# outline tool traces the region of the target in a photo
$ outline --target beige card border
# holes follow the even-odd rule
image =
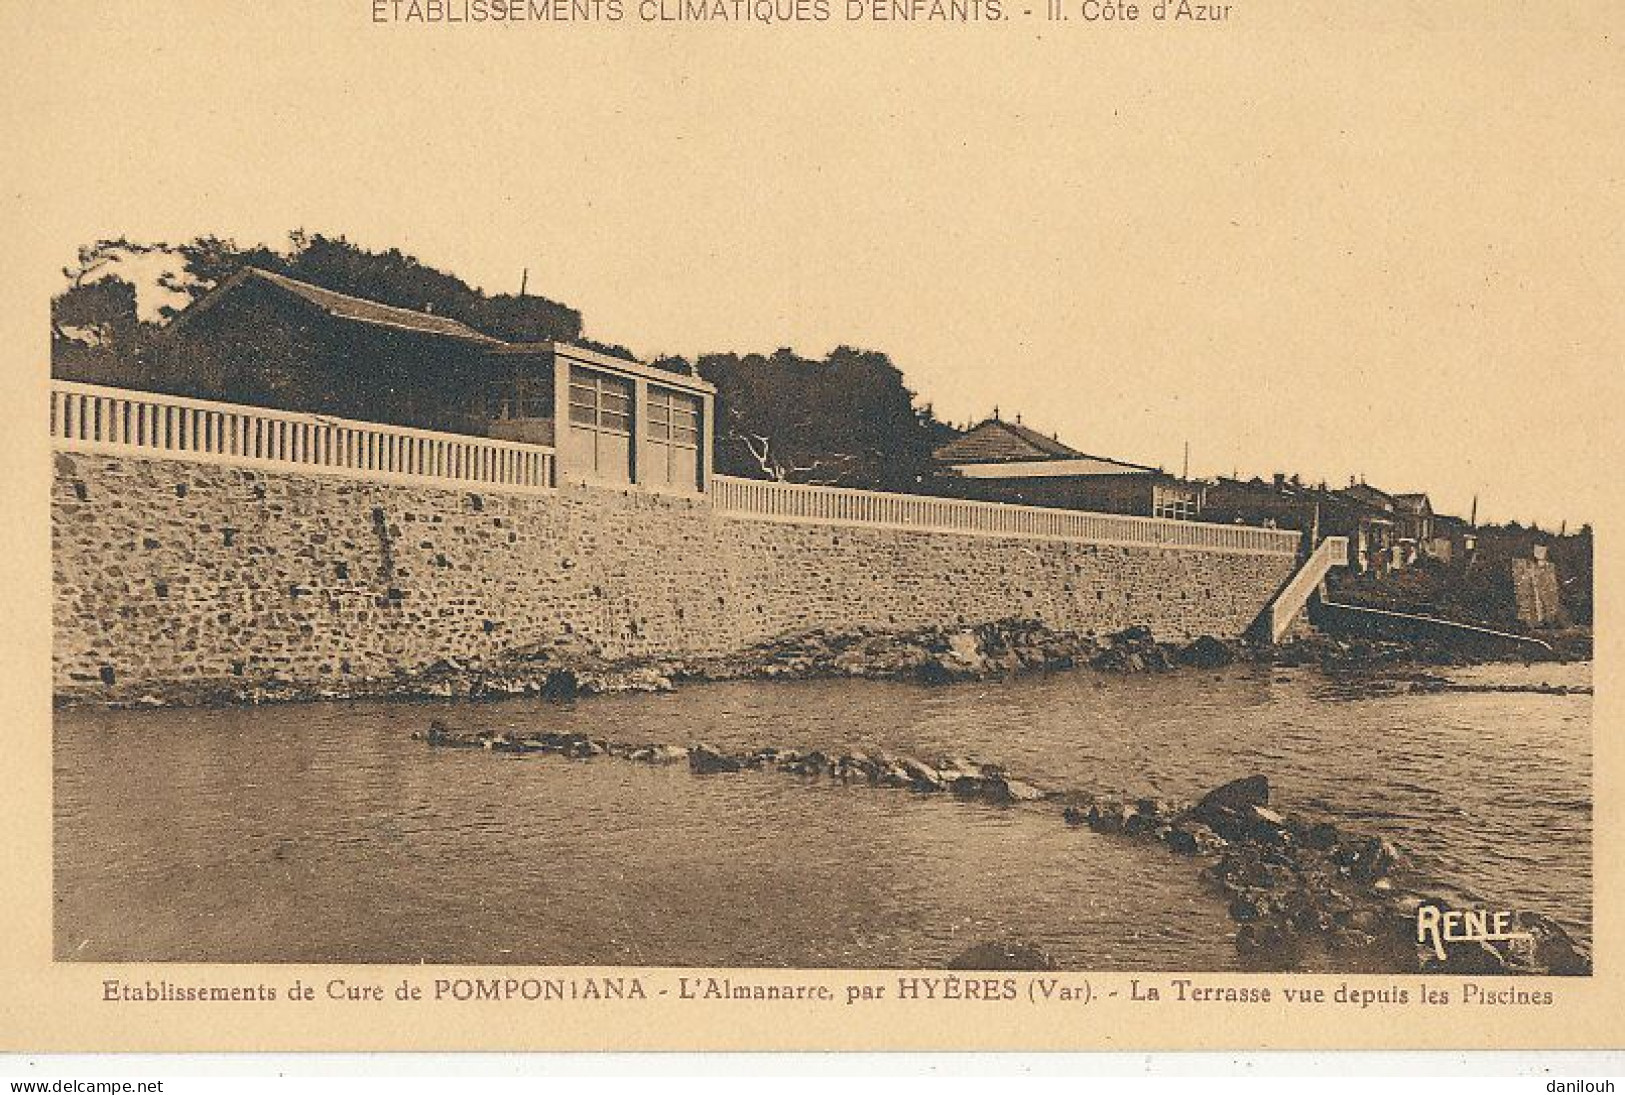
[[[106,1004],[99,999],[102,978],[227,982],[250,978],[274,985],[340,976],[391,985],[403,976],[427,980],[443,972],[508,977],[536,972],[522,967],[269,966],[117,965],[54,963],[51,958],[51,778],[49,448],[45,428],[47,303],[66,249],[81,241],[53,237],[62,213],[53,203],[87,201],[64,142],[37,100],[0,105],[8,165],[0,168],[8,243],[0,325],[7,429],[0,434],[5,460],[0,486],[8,519],[0,523],[6,637],[0,657],[4,702],[4,793],[0,793],[0,887],[6,910],[0,935],[0,1048],[32,1051],[573,1049],[756,1050],[824,1049],[877,1050],[1600,1048],[1625,1046],[1624,892],[1625,748],[1616,671],[1622,663],[1617,620],[1625,570],[1617,546],[1619,505],[1594,515],[1599,549],[1597,692],[1595,699],[1595,975],[1580,979],[1486,979],[1494,988],[1549,989],[1556,999],[1550,1007],[1353,1008],[1345,1006],[1090,1003],[1086,1005],[885,1002],[854,1005],[642,1002],[478,1005]],[[1211,985],[1407,987],[1414,993],[1424,978],[1197,974],[1193,979]],[[893,983],[902,971],[774,971],[751,978],[804,984]],[[1625,462],[1618,434],[1601,440],[1594,463],[1575,474],[1612,476]],[[695,970],[549,970],[548,976],[637,974],[668,987]],[[1096,994],[1174,975],[1078,974]],[[0,28],[26,27],[20,0],[12,0]],[[22,64],[44,65],[53,59],[25,42]],[[1468,978],[1434,977],[1426,983],[1457,991]],[[1588,14],[1611,10],[1604,1],[1567,5]],[[121,188],[157,185],[154,180],[120,179]],[[167,6],[203,9],[203,0],[179,0]],[[745,971],[717,970],[714,975],[744,980]],[[1615,485],[1609,497],[1625,501],[1625,490]]]

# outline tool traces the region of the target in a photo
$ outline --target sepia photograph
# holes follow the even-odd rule
[[[1601,139],[1625,70],[1599,4],[1522,9],[1398,2],[1324,11],[1301,3],[598,2],[386,1],[224,9],[194,3],[42,17],[20,52],[30,123],[78,166],[14,188],[28,209],[33,371],[8,425],[38,447],[48,489],[9,519],[49,537],[48,620],[32,677],[49,696],[48,846],[26,886],[48,921],[41,977],[76,978],[71,1002],[119,1017],[233,1003],[489,1007],[725,1001],[821,1008],[978,1002],[988,1007],[1327,1004],[1397,1028],[1417,1009],[1515,1024],[1599,980],[1605,819],[1620,799],[1594,706],[1595,523],[1612,519],[1621,365],[1620,144]],[[40,58],[55,49],[114,60],[48,85]]]
[[[1578,511],[1555,527],[1434,509],[1427,482],[1310,481],[1297,472],[1208,474],[1089,453],[1000,406],[974,422],[941,420],[884,350],[717,352],[649,360],[584,335],[581,311],[536,293],[486,294],[415,256],[295,231],[282,251],[205,237],[173,244],[104,240],[80,249],[51,315],[57,802],[56,947],[60,959],[519,963],[565,965],[1281,969],[1585,974],[1589,972],[1592,530]]]

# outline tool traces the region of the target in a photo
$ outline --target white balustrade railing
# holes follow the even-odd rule
[[[924,496],[803,485],[713,475],[710,492],[715,510],[730,515],[782,522],[880,526],[935,532],[1273,555],[1294,555],[1298,549],[1299,533],[1291,531]]]
[[[528,492],[551,489],[554,484],[554,451],[549,447],[389,425],[54,380],[51,385],[50,431],[55,447],[72,451],[129,453],[198,462],[304,470],[382,480],[432,481],[449,484]]]
[[[62,381],[51,383],[50,429],[55,447],[71,451],[128,453],[199,462],[304,470],[382,480],[426,481],[520,491],[547,491],[555,485],[555,450],[545,446]],[[708,494],[719,513],[771,521],[889,527],[921,531],[1289,556],[1296,553],[1300,535],[1292,531],[1123,515],[713,476]]]

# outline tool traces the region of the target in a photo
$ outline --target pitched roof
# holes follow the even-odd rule
[[[1418,514],[1425,512],[1431,513],[1431,506],[1429,498],[1425,492],[1417,492],[1415,493],[1396,493],[1391,496],[1397,505],[1408,512]]]
[[[996,419],[988,419],[978,424],[965,434],[935,450],[933,455],[937,460],[947,463],[978,463],[1080,458],[1086,455],[1058,441],[1020,424]]]
[[[171,326],[178,326],[207,310],[241,286],[253,282],[267,284],[313,305],[334,318],[376,326],[483,343],[496,343],[500,341],[477,331],[451,318],[385,304],[338,292],[248,265],[236,272],[176,317]]]
[[[1359,483],[1336,492],[1341,495],[1368,506],[1386,511],[1394,508],[1395,499],[1387,493],[1363,483]]]

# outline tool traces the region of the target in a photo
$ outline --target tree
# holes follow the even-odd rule
[[[930,452],[953,432],[935,419],[929,407],[917,408],[900,372],[884,353],[841,346],[821,360],[805,358],[786,348],[767,355],[707,354],[698,359],[698,373],[717,386],[717,467],[724,473],[795,482],[908,490],[916,488],[930,472]]]
[[[267,247],[240,248],[233,240],[209,235],[175,246],[161,245],[179,257],[183,265],[180,271],[167,271],[159,279],[160,285],[173,292],[184,294],[191,304],[247,265],[252,265],[275,272],[288,273],[288,261],[285,256]],[[296,229],[289,237],[293,252],[297,253],[304,245],[305,236]],[[183,309],[166,305],[159,309],[165,320],[171,319]]]
[[[136,289],[132,283],[116,275],[108,275],[96,281],[72,284],[52,300],[51,317],[53,337],[92,346],[103,346],[130,340],[139,326]]]
[[[54,373],[67,379],[137,388],[150,379],[150,341],[155,329],[139,319],[137,286],[115,272],[123,258],[151,253],[155,248],[122,238],[101,240],[78,248],[75,264],[62,270],[67,286],[51,300],[51,353]]]

